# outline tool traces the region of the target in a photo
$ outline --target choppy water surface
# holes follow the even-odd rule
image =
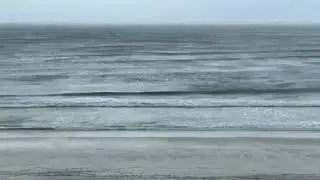
[[[216,128],[275,129],[316,129],[320,127],[319,111],[320,103],[320,27],[304,26],[97,26],[0,26],[0,129],[40,128],[55,129],[129,129],[133,130],[144,129],[212,129]]]

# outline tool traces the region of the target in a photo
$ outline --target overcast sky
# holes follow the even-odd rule
[[[303,23],[320,23],[320,0],[0,0],[0,22],[4,23],[97,23],[102,24],[114,23],[125,24],[154,24],[175,23],[198,24],[217,24],[225,23],[230,24],[237,23],[292,23],[296,24]]]

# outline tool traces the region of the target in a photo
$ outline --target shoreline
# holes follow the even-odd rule
[[[308,139],[320,139],[320,131],[316,130],[307,130],[309,129],[301,130],[287,130],[283,129],[279,130],[240,130],[235,129],[231,130],[217,130],[213,131],[207,130],[200,131],[194,130],[185,131],[181,130],[143,130],[139,131],[131,130],[106,130],[108,131],[100,130],[95,131],[93,130],[70,130],[55,130],[51,131],[41,130],[11,130],[7,131],[3,130],[0,131],[0,139],[13,138],[76,138],[139,138],[176,138],[174,137],[183,138],[248,138],[285,138]]]

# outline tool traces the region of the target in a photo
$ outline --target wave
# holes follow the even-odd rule
[[[320,58],[320,55],[307,55],[309,54],[303,55],[269,55],[259,56],[254,54],[250,54],[248,57],[239,55],[237,58],[237,56],[233,57],[210,57],[206,59],[211,60],[217,61],[222,60],[224,61],[229,60],[236,60],[251,59],[258,60],[273,59],[277,58],[278,59],[292,59],[299,58],[297,59],[306,58],[304,59],[311,58]],[[132,53],[125,52],[113,53],[104,53],[100,52],[102,53],[96,53],[78,54],[77,57],[79,58],[98,57],[123,57],[132,55]],[[166,53],[158,54],[159,53],[155,54],[150,53],[150,55],[153,55],[158,57],[158,58],[162,56],[167,57],[191,56],[201,56],[218,55],[220,54],[214,53],[196,53],[198,54],[183,53],[171,55]],[[131,62],[131,60],[127,60],[127,62]],[[236,54],[229,54],[232,55],[238,55]],[[198,58],[194,60],[199,60]],[[117,62],[115,61],[110,61],[113,62]]]
[[[223,95],[250,94],[254,95],[258,94],[289,94],[312,93],[320,93],[320,88],[292,88],[290,89],[236,89],[214,90],[192,91],[150,91],[128,92],[110,92],[112,91],[106,92],[83,92],[51,94],[38,94],[6,95],[0,95],[0,97],[43,97],[50,96],[73,97],[77,97],[108,96],[171,96],[194,95]]]
[[[320,132],[320,127],[296,127],[298,128],[290,127],[269,127],[247,126],[235,126],[207,127],[209,128],[203,127],[198,127],[176,126],[162,125],[146,127],[142,126],[141,127],[119,126],[116,125],[112,126],[108,126],[99,128],[99,127],[60,127],[0,127],[0,131],[52,131],[61,132],[59,131],[67,132],[65,131],[71,132],[82,131],[86,132],[101,131],[101,132],[106,131],[126,131],[130,132],[139,131],[161,131],[165,132],[167,131],[188,132],[192,131],[197,132],[219,132],[223,131],[234,132],[240,132],[244,131],[255,132],[262,132],[260,131],[269,132]]]
[[[24,131],[28,130],[33,131],[51,131],[58,130],[58,129],[50,127],[0,127],[0,131]]]
[[[268,53],[274,53],[274,51],[265,51],[247,52],[246,51],[240,52],[242,51],[236,52],[227,52],[220,51],[216,52],[151,52],[146,54],[161,56],[183,56],[187,55],[191,56],[212,55],[228,55],[228,54],[232,55],[236,55],[240,53],[249,53],[252,55],[257,55],[263,53],[267,54]],[[320,51],[318,50],[295,50],[297,51],[291,50],[293,51],[279,51],[276,53],[289,53],[287,54],[294,53],[317,53]],[[309,54],[301,55],[296,55],[292,54],[294,55],[282,56],[285,57],[314,57],[319,57],[320,55],[307,55]],[[270,55],[264,58],[278,57],[277,56],[271,55],[270,57]]]
[[[5,106],[0,106],[0,109],[40,109],[61,108],[187,108],[185,109],[192,108],[244,108],[319,108],[320,104],[305,104],[289,105],[275,104],[277,105],[272,104],[260,105],[198,105],[200,106],[192,105],[156,105],[158,104],[150,105],[93,105],[95,104],[89,105],[91,104],[85,105],[65,105],[61,104],[61,105],[31,105],[25,105],[19,106],[21,105]]]

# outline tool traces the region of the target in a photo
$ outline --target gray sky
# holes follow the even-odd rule
[[[292,23],[296,24],[301,23],[320,23],[320,0],[0,0],[0,22],[5,23],[98,23],[143,24],[183,23],[190,24],[194,24],[237,23]]]

